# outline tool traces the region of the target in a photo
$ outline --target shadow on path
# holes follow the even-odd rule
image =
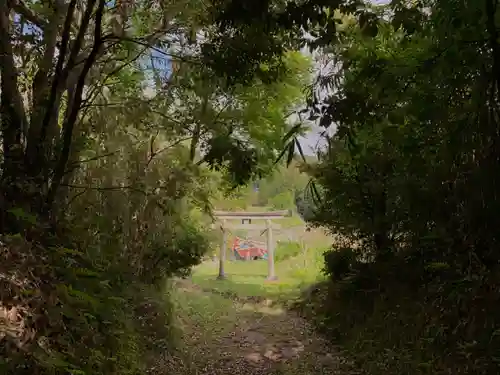
[[[313,331],[312,327],[301,317],[274,304],[269,299],[261,298],[252,299],[248,297],[243,298],[227,293],[221,293],[197,286],[187,279],[177,282],[176,288],[179,299],[179,312],[183,335],[183,352],[185,373],[204,375],[271,374],[303,375],[324,374],[357,374],[338,348],[328,345],[326,341]]]

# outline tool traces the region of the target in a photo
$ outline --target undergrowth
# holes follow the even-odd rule
[[[291,258],[297,257],[302,251],[300,244],[298,242],[290,241],[278,241],[275,252],[275,262],[281,262]]]
[[[164,361],[174,349],[173,318],[169,279],[176,275],[183,275],[200,260],[208,245],[202,232],[184,216],[177,218],[170,216],[172,233],[159,238],[144,237],[136,245],[129,241],[123,247],[114,235],[94,237],[84,235],[74,225],[67,236],[36,236],[44,241],[31,241],[20,235],[0,236],[0,373],[10,375],[44,375],[61,374],[84,375],[125,375],[164,374],[172,369],[163,367],[170,364]],[[67,238],[86,238],[76,242]],[[117,231],[117,236],[124,238],[123,232]],[[84,227],[90,233],[92,225]]]
[[[47,247],[27,241],[20,236],[4,236],[0,241],[1,259],[0,263],[1,301],[0,310],[1,374],[143,374],[152,363],[154,351],[168,350],[171,345],[169,327],[170,313],[164,288],[138,283],[129,283],[110,273],[100,265],[88,258],[84,252],[62,247]]]
[[[368,374],[485,374],[497,372],[500,355],[500,298],[497,291],[500,284],[500,270],[471,273],[469,277],[453,272],[445,263],[421,265],[413,263],[407,259],[397,257],[384,262],[355,264],[348,273],[319,285],[313,293],[309,293],[298,305],[302,313],[314,322],[317,328],[333,340],[344,345],[356,359],[361,368]]]

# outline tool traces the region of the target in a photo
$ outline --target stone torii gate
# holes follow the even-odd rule
[[[280,227],[273,225],[272,220],[276,219],[280,219],[291,216],[292,214],[291,210],[285,210],[283,211],[257,212],[240,212],[214,211],[214,215],[220,223],[220,227],[222,232],[222,241],[220,249],[219,264],[219,272],[218,279],[225,279],[224,265],[227,251],[227,235],[228,229],[247,229],[262,230],[266,232],[267,236],[268,266],[268,275],[267,280],[276,280],[277,278],[275,274],[274,259],[273,229],[277,229]],[[266,221],[265,225],[259,224],[251,224],[252,220],[264,220]],[[227,220],[241,220],[239,224],[229,224]],[[246,220],[249,224],[244,224]]]

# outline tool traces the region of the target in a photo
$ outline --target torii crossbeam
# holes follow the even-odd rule
[[[218,279],[225,279],[224,265],[227,251],[227,229],[257,229],[266,230],[267,234],[268,264],[268,273],[267,280],[276,280],[274,261],[274,252],[273,229],[277,229],[277,226],[272,224],[272,220],[279,219],[292,216],[292,210],[284,210],[282,211],[256,212],[240,212],[214,211],[214,216],[221,221],[222,241],[220,249],[219,264],[219,272]],[[243,220],[265,220],[266,222],[265,226],[256,224],[243,224]],[[242,220],[237,224],[228,224],[227,220]]]

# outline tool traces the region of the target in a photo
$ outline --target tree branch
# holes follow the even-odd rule
[[[87,104],[93,102],[95,98],[98,94],[98,90],[106,86],[106,81],[111,77],[117,75],[120,71],[129,66],[139,59],[140,59],[143,54],[147,49],[146,46],[142,51],[138,52],[135,57],[131,58],[126,62],[120,65],[107,74],[102,80],[100,84],[94,86],[94,87],[90,92],[87,97],[87,98],[82,105],[85,107],[89,107],[94,104]]]
[[[138,39],[131,38],[125,37],[121,37],[114,35],[112,35],[107,38],[111,40],[116,40],[125,41],[133,43],[144,46],[164,56],[170,57],[174,57],[180,61],[196,64],[202,65],[202,62],[194,59],[189,59],[188,57],[179,55],[164,51],[161,49],[154,46],[149,42]]]
[[[90,22],[95,5],[96,0],[87,0],[85,12],[81,22],[79,28],[77,35],[73,43],[66,67],[64,68],[63,77],[67,77],[69,75],[69,71],[74,67],[75,63],[82,46],[86,32]],[[98,22],[97,15],[96,17],[96,22]],[[102,36],[99,37],[102,38]]]
[[[172,143],[152,153],[146,165],[146,167],[148,167],[152,160],[161,153],[179,144],[192,138],[191,136],[188,137],[180,138]]]

